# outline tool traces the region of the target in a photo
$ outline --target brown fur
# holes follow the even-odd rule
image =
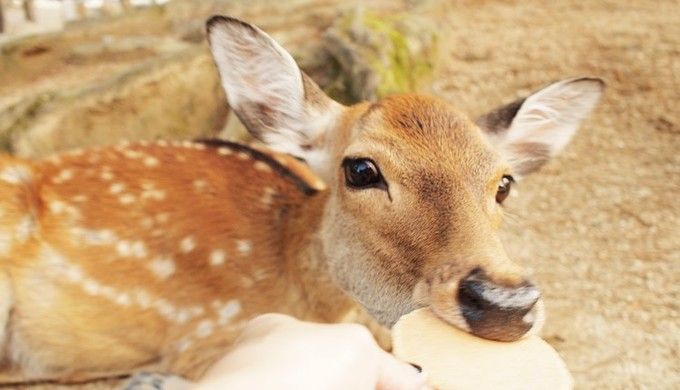
[[[335,126],[315,143],[329,148],[331,170],[325,184],[302,163],[288,155],[221,142],[125,145],[65,154],[37,163],[4,158],[0,166],[2,225],[10,241],[0,263],[11,284],[9,319],[5,325],[3,382],[34,380],[76,381],[129,373],[142,369],[174,373],[195,378],[227,349],[247,319],[264,312],[282,312],[307,320],[333,322],[351,319],[359,301],[381,324],[390,325],[400,314],[428,304],[442,317],[464,328],[456,303],[457,282],[474,269],[483,269],[492,282],[511,287],[525,283],[522,269],[509,261],[495,233],[503,214],[493,199],[499,178],[509,170],[473,123],[440,100],[416,95],[404,95],[342,109]],[[374,158],[388,182],[387,190],[356,191],[346,188],[340,162],[346,155]],[[230,304],[232,316],[221,322],[219,312]],[[211,264],[215,250],[224,251],[215,265]],[[15,179],[17,166],[24,170],[20,181]]]
[[[353,275],[385,275],[384,279],[371,281],[381,286],[380,295],[395,297],[402,301],[409,300],[418,283],[423,283],[428,292],[418,304],[430,304],[440,309],[443,316],[451,316],[444,311],[456,307],[455,292],[458,280],[475,268],[486,269],[492,280],[502,285],[517,286],[525,281],[523,270],[509,261],[495,233],[500,225],[502,210],[493,200],[501,176],[509,172],[509,168],[486,141],[477,127],[449,105],[434,98],[416,95],[392,96],[372,105],[363,104],[348,109],[338,128],[327,132],[336,136],[328,141],[335,155],[330,165],[338,166],[344,155],[363,157],[369,156],[377,162],[388,181],[388,194],[377,191],[352,192],[345,189],[341,172],[336,172],[331,179],[329,205],[325,220],[333,220],[332,236],[337,237],[326,251],[333,254],[349,247],[353,256],[339,260],[329,259],[332,269],[337,261],[333,274],[344,288],[358,296],[361,282],[353,279]],[[440,296],[430,293],[434,283],[448,283],[450,292]],[[383,322],[392,323],[395,314],[416,307],[415,301],[382,318]],[[359,296],[359,300],[380,319],[379,307],[371,307],[370,297]],[[432,281],[442,274],[442,266],[447,270],[448,277],[438,282]],[[356,270],[343,281],[341,275]]]
[[[284,155],[251,151],[243,147],[227,147],[233,154],[221,156],[216,149],[194,144],[183,146],[136,145],[87,151],[77,155],[64,155],[43,162],[29,163],[3,158],[0,171],[22,166],[28,174],[22,183],[1,182],[2,227],[11,232],[27,215],[34,219],[25,242],[13,237],[10,250],[2,258],[2,270],[10,275],[13,296],[10,321],[6,324],[3,381],[55,379],[73,382],[146,368],[194,376],[225,350],[245,320],[261,312],[278,311],[317,321],[337,321],[351,308],[343,294],[327,282],[312,263],[287,261],[285,256],[299,256],[308,239],[288,232],[300,221],[311,219],[298,206],[319,203],[324,194],[305,194],[297,182],[304,177],[306,188],[318,187],[319,182],[299,161]],[[145,307],[133,297],[136,290],[143,290],[152,302],[162,298],[177,309],[201,307],[204,312],[182,324],[174,324],[153,308]],[[217,318],[212,302],[238,297],[242,309],[227,324],[214,324],[215,331],[205,338],[194,335],[200,322]],[[176,270],[164,280],[154,275],[147,266],[159,254],[173,259]],[[117,239],[95,244],[73,232],[73,227],[97,231],[110,230]],[[143,243],[146,254],[125,256],[116,250],[117,242]],[[67,278],[60,260],[79,267],[83,275],[79,280]],[[220,266],[210,265],[210,251],[221,247],[228,256]],[[271,167],[276,159],[289,168],[262,172],[254,165],[263,161]],[[161,200],[143,196],[149,182],[166,196]],[[101,288],[113,288],[119,297],[128,294],[129,303],[116,303]],[[195,248],[184,254],[179,245],[186,236],[195,237]],[[236,240],[250,240],[253,249],[246,254],[239,254]],[[176,343],[189,336],[191,346],[181,354]],[[269,205],[261,201],[267,187],[275,190]],[[119,200],[128,193],[137,199],[124,207]],[[126,184],[121,193],[112,194],[108,189],[119,183]],[[158,160],[157,167],[144,166],[147,156]],[[73,176],[61,183],[57,178],[67,169]],[[99,287],[88,290],[86,279],[95,280]],[[304,285],[314,285],[314,293],[305,291]],[[110,172],[111,180],[102,179],[102,172]],[[238,156],[245,151],[248,158]]]
[[[356,264],[366,282],[382,285],[383,293],[409,296],[419,281],[432,289],[443,283],[454,289],[458,279],[475,267],[482,267],[506,284],[522,281],[520,269],[508,264],[499,243],[489,239],[498,225],[500,210],[488,200],[503,169],[499,159],[471,123],[438,100],[416,96],[402,96],[385,100],[375,107],[365,104],[346,109],[332,140],[334,145],[365,144],[389,181],[396,206],[391,208],[383,193],[348,194],[338,171],[328,191],[315,175],[293,157],[231,144],[205,143],[126,145],[65,154],[38,163],[4,158],[0,170],[6,173],[21,166],[26,174],[19,183],[2,181],[2,227],[16,230],[28,215],[28,237],[20,240],[15,233],[1,263],[12,284],[11,316],[6,325],[3,382],[50,379],[76,381],[132,372],[143,368],[196,377],[227,348],[245,321],[259,313],[277,311],[316,321],[339,322],[356,308],[345,290],[358,294],[338,264],[323,254],[334,249],[320,237],[333,228],[336,243],[353,248],[348,241],[360,236],[361,246],[370,245],[370,263]],[[219,306],[236,299],[241,309],[228,321],[218,324]],[[431,294],[433,307],[455,306],[455,294]],[[174,263],[165,278],[154,273],[152,265],[160,257]],[[221,265],[210,265],[211,250],[222,249],[226,256]],[[173,313],[163,316],[157,302],[171,304]],[[183,253],[182,242],[191,236],[194,242],[189,253]],[[239,253],[238,240],[249,240],[250,250]],[[448,277],[441,278],[441,267],[447,267]],[[172,321],[186,311],[184,322]],[[365,261],[358,249],[355,260]],[[422,161],[436,161],[423,169]],[[341,149],[333,159],[341,160]]]

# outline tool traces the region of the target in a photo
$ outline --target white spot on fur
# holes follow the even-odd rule
[[[224,263],[226,259],[226,252],[223,250],[219,249],[217,250],[213,250],[210,255],[209,261],[212,266],[218,266],[224,264]]]
[[[105,229],[101,230],[95,230],[78,227],[75,227],[71,229],[72,234],[79,237],[85,241],[85,243],[93,245],[104,245],[111,244],[117,239],[115,234],[110,230]]]
[[[273,201],[274,195],[276,195],[276,190],[270,187],[266,187],[262,196],[260,200],[264,205],[269,206],[271,205]]]
[[[126,187],[127,186],[123,183],[113,183],[109,188],[109,192],[112,194],[118,194],[124,191]]]
[[[180,352],[184,352],[188,350],[192,344],[190,340],[186,339],[181,339],[177,344],[177,350]]]
[[[165,200],[166,195],[165,191],[156,189],[146,189],[148,190],[143,190],[140,196],[141,199],[161,200]]]
[[[71,198],[73,202],[81,203],[86,202],[89,198],[85,195],[76,195]]]
[[[62,169],[57,176],[53,177],[51,181],[55,184],[60,184],[70,180],[74,177],[74,172],[70,169]]]
[[[116,290],[112,288],[114,287],[108,286],[100,285],[100,290],[99,295],[107,298],[113,301],[117,300],[117,294]]]
[[[118,304],[122,306],[130,306],[132,303],[132,301],[129,294],[125,293],[120,293],[115,296],[115,297],[114,301]]]
[[[208,336],[213,333],[214,329],[214,323],[210,320],[204,320],[200,322],[199,323],[196,329],[196,335],[201,338],[207,337]]]
[[[85,292],[90,295],[95,296],[99,295],[101,290],[99,283],[95,281],[90,279],[91,280],[85,280],[82,285]]]
[[[252,243],[248,240],[238,240],[237,243],[237,249],[242,255],[246,255],[250,253],[252,249]]]
[[[82,270],[78,267],[76,266],[72,266],[70,267],[66,267],[63,271],[68,281],[72,282],[73,283],[78,283],[82,282],[83,278],[84,278]]]
[[[196,246],[196,242],[193,236],[188,236],[181,240],[180,244],[180,248],[183,253],[188,253],[192,251]]]
[[[144,258],[147,256],[147,252],[146,245],[141,241],[136,241],[131,244],[131,255],[138,258]]]
[[[50,202],[49,207],[51,212],[56,214],[60,214],[65,212],[67,208],[66,202],[65,204],[64,202],[57,200]]]
[[[175,271],[175,263],[171,258],[161,257],[150,262],[149,267],[152,272],[160,279],[166,279],[172,275]]]
[[[12,166],[4,169],[0,174],[0,180],[10,184],[14,184],[14,185],[27,182],[31,178],[29,171],[25,167],[17,166]]]
[[[272,168],[269,165],[262,161],[257,161],[254,165],[255,169],[259,171],[267,173],[271,173],[272,172]]]
[[[40,252],[40,257],[45,263],[46,267],[54,270],[64,276],[63,280],[79,285],[84,291],[90,295],[103,297],[122,305],[136,305],[144,309],[152,309],[167,320],[177,323],[179,320],[177,314],[179,312],[184,312],[188,313],[189,319],[203,314],[203,308],[196,306],[183,309],[174,306],[163,298],[153,299],[149,293],[143,290],[136,290],[131,293],[124,291],[119,291],[115,288],[111,286],[106,286],[91,278],[85,275],[80,266],[68,262],[64,256],[49,245],[43,245]]]
[[[165,147],[169,146],[169,145],[168,141],[164,140],[158,140],[156,143],[158,146]]]
[[[189,310],[181,310],[176,314],[175,321],[179,323],[185,323],[190,320],[190,315],[188,311]]]
[[[122,152],[125,157],[132,159],[138,159],[142,157],[143,157],[143,153],[133,150],[126,149],[122,151]]]
[[[132,255],[132,244],[128,241],[124,240],[120,240],[116,245],[116,250],[119,255],[124,257],[128,257]]]
[[[217,149],[218,154],[224,156],[225,156],[233,154],[233,151],[229,148],[225,147],[221,147]]]
[[[114,176],[112,172],[107,170],[102,170],[101,174],[100,172],[100,177],[102,180],[109,181],[113,180]]]
[[[240,313],[241,309],[241,305],[239,301],[235,299],[229,301],[218,310],[218,323],[221,325],[225,325],[229,323],[234,317]]]
[[[144,164],[149,167],[155,167],[159,165],[159,161],[157,158],[150,156],[148,156],[144,158]]]
[[[136,198],[131,194],[123,194],[125,195],[121,195],[118,199],[121,204],[131,204],[135,202]]]
[[[17,225],[15,233],[17,240],[22,243],[28,240],[36,228],[36,223],[34,218],[29,215],[25,215],[20,221]]]
[[[170,218],[170,214],[166,212],[164,213],[160,213],[155,216],[156,221],[159,223],[166,223],[168,222]]]
[[[177,310],[174,306],[164,299],[161,298],[152,302],[152,307],[156,310],[163,316],[175,322],[178,322],[176,314]]]
[[[62,201],[58,200],[54,200],[49,203],[49,208],[52,213],[57,214],[67,214],[72,217],[76,218],[80,216],[80,214],[77,208],[73,207]]]
[[[237,157],[242,160],[245,160],[250,159],[250,155],[248,153],[244,152],[239,152],[238,154],[237,152]]]
[[[193,181],[193,186],[196,191],[201,192],[205,191],[208,187],[208,182],[202,179],[197,179]]]

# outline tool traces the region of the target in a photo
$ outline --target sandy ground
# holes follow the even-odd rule
[[[539,173],[521,182],[508,204],[509,215],[503,235],[509,254],[533,269],[536,281],[543,287],[549,317],[544,335],[566,359],[579,389],[667,389],[680,388],[680,202],[680,109],[680,3],[676,1],[573,1],[509,1],[481,1],[461,1],[443,7],[451,36],[443,45],[441,69],[426,91],[445,97],[469,113],[477,114],[556,79],[578,75],[592,75],[604,78],[608,86],[603,102],[564,153]],[[91,388],[111,387],[109,382],[87,386]]]

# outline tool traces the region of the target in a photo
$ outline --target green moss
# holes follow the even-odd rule
[[[431,76],[437,54],[437,37],[435,32],[423,28],[415,31],[406,23],[409,17],[400,15],[395,16],[383,17],[368,11],[357,11],[346,16],[336,25],[346,39],[354,42],[355,50],[359,51],[363,62],[379,79],[375,93],[378,98],[391,94],[417,91],[419,86]],[[349,83],[366,81],[359,76],[359,80],[348,80]]]

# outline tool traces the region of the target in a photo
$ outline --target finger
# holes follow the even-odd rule
[[[380,350],[379,363],[379,371],[378,382],[376,388],[379,390],[420,390],[428,388],[426,385],[426,375],[411,365],[407,363],[400,361],[390,354]]]

